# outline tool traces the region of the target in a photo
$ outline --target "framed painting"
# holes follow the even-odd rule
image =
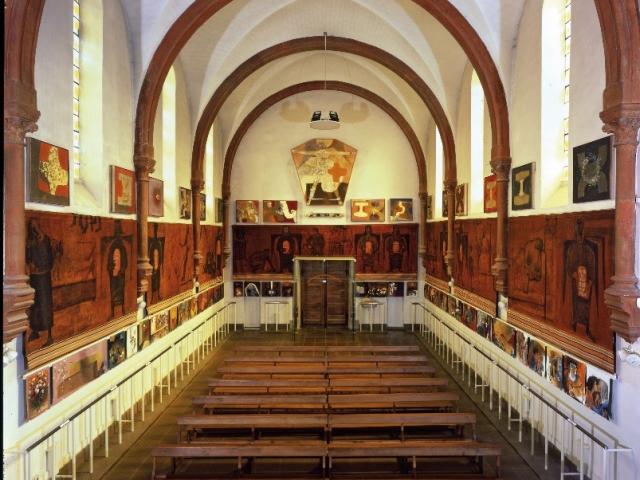
[[[53,404],[58,402],[86,384],[94,380],[107,371],[107,341],[103,340],[71,355],[55,363],[52,368],[53,398]]]
[[[517,330],[515,335],[516,349],[516,358],[524,365],[528,365],[528,357],[529,337],[523,331]]]
[[[531,337],[530,336],[527,355],[527,361],[529,368],[544,378],[546,373],[546,349],[545,345]]]
[[[291,282],[282,282],[282,286],[281,295],[283,297],[293,297],[294,289],[294,284]]]
[[[293,161],[304,196],[306,205],[325,205],[340,206],[344,204],[349,183],[355,161],[357,150],[337,139],[328,139],[314,138],[293,148],[291,152]]]
[[[45,368],[30,375],[25,378],[25,390],[26,412],[26,416],[28,420],[34,418],[45,411],[50,407],[50,395],[51,377],[50,368]]]
[[[179,211],[181,219],[191,219],[192,203],[192,199],[191,190],[183,187],[179,187]]]
[[[297,217],[297,201],[277,200],[263,200],[263,223],[296,223]]]
[[[66,206],[70,205],[69,170],[69,150],[56,146],[27,136],[27,155],[28,169],[27,178],[28,182],[27,195],[27,201],[48,204]]]
[[[585,405],[593,411],[608,419],[612,419],[612,411],[611,411],[613,391],[613,376],[597,368],[587,364],[586,378]]]
[[[406,285],[406,296],[417,296],[418,284],[417,282],[407,282]]]
[[[141,350],[145,348],[150,345],[151,341],[151,334],[150,330],[151,326],[151,319],[147,318],[138,324],[138,350]]]
[[[223,222],[224,214],[224,203],[222,198],[215,198],[215,223],[221,223]]]
[[[497,178],[495,174],[484,178],[484,213],[492,213],[497,211]]]
[[[492,340],[494,344],[511,356],[514,357],[516,353],[516,333],[515,329],[506,323],[496,318],[493,323],[492,330]]]
[[[547,347],[547,373],[546,377],[548,381],[558,388],[563,389],[563,353],[550,347]]]
[[[136,205],[135,198],[135,172],[116,166],[110,166],[111,190],[111,213],[131,214],[135,212]]]
[[[573,202],[578,203],[605,200],[611,198],[610,185],[611,153],[611,137],[607,136],[598,140],[582,145],[573,148]]]
[[[365,200],[355,200],[351,199],[351,222],[385,222],[385,199]]]
[[[202,193],[201,192],[199,196],[200,200],[200,221],[206,221],[206,209],[207,211],[206,202],[206,194]]]
[[[243,297],[244,295],[244,286],[243,282],[239,281],[241,282],[235,281],[237,282],[233,282],[233,287],[234,297]]]
[[[533,208],[533,183],[534,163],[530,163],[512,169],[512,210],[521,210]]]
[[[426,202],[426,219],[429,220],[433,219],[433,196],[431,195],[427,195]]]
[[[388,287],[388,296],[393,297],[404,297],[404,283],[402,282],[389,282]]]
[[[492,338],[492,320],[491,316],[480,310],[477,310],[476,322],[476,326],[475,331],[480,335],[489,340],[493,339]]]
[[[367,291],[366,288],[366,284],[364,283],[356,283],[355,286],[355,296],[358,297],[362,297],[366,296]]]
[[[456,186],[455,193],[455,216],[466,216],[468,211],[468,183],[463,183]]]
[[[127,357],[127,331],[122,331],[110,337],[107,342],[107,350],[108,368],[111,369],[123,362]]]
[[[260,289],[258,288],[259,282],[245,282],[244,287],[244,296],[247,297],[259,297],[260,295]]]
[[[244,223],[255,224],[259,223],[259,200],[236,200],[236,223]]]
[[[190,302],[187,300],[179,304],[177,308],[177,321],[178,325],[182,325],[185,322],[189,320]]]
[[[413,221],[413,199],[408,199],[390,199],[390,207],[389,213],[390,217],[390,221]]]
[[[447,193],[445,188],[442,193],[442,217],[448,217],[448,198]]]
[[[133,325],[127,329],[127,349],[126,354],[127,358],[131,357],[138,352],[138,325]]]
[[[174,306],[170,308],[169,313],[169,327],[170,331],[172,331],[176,329],[178,325],[178,306]]]
[[[149,206],[148,215],[154,217],[160,217],[164,216],[164,188],[163,181],[161,180],[150,177],[149,180]]]
[[[281,297],[281,282],[261,282],[262,292],[262,297]]]
[[[581,403],[585,403],[586,391],[586,364],[566,355],[563,358],[563,389],[568,395]]]

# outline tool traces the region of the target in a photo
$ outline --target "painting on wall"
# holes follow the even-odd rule
[[[402,282],[389,282],[388,287],[388,295],[391,297],[403,297],[404,295],[404,283]]]
[[[138,349],[141,350],[145,348],[150,345],[151,341],[151,334],[150,330],[151,326],[151,319],[147,318],[138,324]]]
[[[433,219],[433,196],[431,195],[427,195],[426,202],[426,220],[430,220]]]
[[[282,287],[281,296],[284,297],[293,297],[294,289],[294,284],[291,282],[282,282]]]
[[[468,183],[457,184],[455,191],[455,216],[466,216],[468,212]]]
[[[150,335],[151,333],[152,342],[166,335],[169,331],[169,311],[164,311],[157,314],[151,318]]]
[[[169,330],[172,331],[176,329],[178,325],[178,307],[174,305],[174,306],[169,309]]]
[[[444,217],[448,217],[448,196],[446,190],[447,189],[443,189],[442,194],[442,216]]]
[[[297,201],[275,200],[263,200],[263,223],[296,223],[297,219]]]
[[[201,192],[199,196],[200,200],[200,221],[206,221],[206,209],[207,211],[206,202],[206,194],[202,193]]]
[[[178,313],[177,317],[177,321],[178,325],[182,325],[184,323],[189,320],[190,306],[189,302],[187,301],[183,301],[178,305],[177,312]]]
[[[27,201],[41,203],[66,206],[70,205],[69,174],[69,150],[35,139],[27,136],[28,185],[27,192]]]
[[[136,185],[135,172],[116,166],[110,166],[111,192],[111,213],[131,214],[135,212],[136,207],[135,196],[135,187]]]
[[[128,358],[134,355],[138,352],[138,325],[133,325],[127,329],[127,340],[126,357]]]
[[[612,419],[612,411],[611,407],[613,403],[612,399],[613,393],[613,377],[605,372],[591,365],[587,365],[586,380],[585,405],[593,411],[608,419]]]
[[[200,231],[200,244],[204,262],[199,280],[201,284],[206,282],[212,279],[221,277],[224,263],[222,229],[220,226],[212,225],[202,225]]]
[[[179,217],[182,219],[191,219],[192,203],[192,199],[191,190],[183,187],[179,187]]]
[[[529,337],[523,331],[517,330],[515,335],[516,349],[516,358],[524,365],[528,365],[528,355]]]
[[[243,297],[244,295],[244,286],[243,282],[239,281],[235,281],[237,282],[233,282],[233,287],[234,297]]]
[[[511,356],[515,356],[516,350],[516,333],[515,329],[506,323],[496,318],[493,322],[492,329],[492,340],[494,344]]]
[[[344,204],[357,152],[356,149],[336,139],[326,139],[316,138],[294,147],[291,151],[293,160],[304,196],[306,205],[328,205],[339,206]]]
[[[127,357],[127,331],[122,331],[110,337],[107,342],[107,350],[108,368],[111,369],[123,362]]]
[[[255,224],[259,223],[259,200],[236,200],[236,223],[248,223]]]
[[[493,339],[492,338],[492,317],[486,313],[480,310],[477,310],[476,325],[476,332],[483,337],[489,340]]]
[[[34,418],[48,409],[50,405],[50,368],[45,368],[30,375],[25,378],[25,390],[26,412],[26,418],[29,420]]]
[[[566,355],[563,358],[563,390],[571,397],[582,403],[585,403],[586,389],[586,364]]]
[[[385,199],[365,200],[359,200],[351,199],[351,222],[385,222]]]
[[[495,256],[496,234],[496,219],[484,219],[482,220],[467,220],[456,222],[454,229],[455,246],[454,253],[454,277],[457,285],[486,299],[495,299],[494,279],[491,270],[492,263]]]
[[[389,204],[389,209],[390,221],[413,221],[413,199],[408,199],[390,199]]]
[[[484,178],[484,213],[492,213],[497,211],[497,178],[495,174],[493,174]]]
[[[529,338],[529,342],[527,356],[527,361],[529,368],[544,378],[546,373],[546,346],[533,338]]]
[[[611,137],[608,136],[592,142],[578,146],[573,148],[573,203],[579,203],[610,199],[611,141]]]
[[[52,368],[53,394],[53,402],[54,404],[88,383],[105,373],[107,369],[107,341],[103,340],[71,355],[55,363]]]
[[[164,216],[164,188],[163,181],[161,180],[150,177],[149,180],[149,200],[148,215],[152,217],[160,217]]]
[[[281,294],[281,282],[262,282],[261,286],[262,288],[262,297],[279,297]]]
[[[533,183],[534,163],[530,163],[512,169],[512,210],[521,210],[533,208]]]
[[[562,389],[563,387],[563,353],[550,347],[547,347],[547,374],[546,379],[556,387]]]
[[[245,282],[244,287],[244,296],[249,297],[259,297],[260,295],[260,291],[258,287],[259,281],[258,284],[255,282]]]
[[[223,222],[224,214],[224,203],[222,198],[215,198],[215,223],[221,223]]]
[[[417,282],[407,282],[406,285],[406,296],[417,296],[418,285]]]

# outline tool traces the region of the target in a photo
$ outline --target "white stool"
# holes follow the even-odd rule
[[[265,322],[265,331],[269,330],[268,329],[268,324],[272,314],[275,318],[275,328],[277,332],[279,328],[281,307],[290,303],[286,301],[266,301],[265,304],[266,315]],[[289,322],[285,322],[286,330],[289,331]]]
[[[374,316],[378,316],[381,309],[379,308],[382,304],[380,302],[372,300],[364,300],[359,304],[363,309],[363,320],[366,320],[370,327],[370,331],[373,331]],[[384,321],[380,322],[381,326],[381,331],[383,331]],[[362,324],[365,322],[360,322],[360,331],[362,331]]]

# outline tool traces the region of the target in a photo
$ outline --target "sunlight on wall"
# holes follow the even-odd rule
[[[434,217],[442,217],[442,203],[444,162],[442,140],[439,130],[436,126],[435,143],[435,182],[434,197],[433,201],[435,206],[434,211]]]
[[[162,93],[162,172],[164,183],[165,216],[172,217],[177,210],[177,203],[178,193],[176,183],[176,85],[176,81],[174,68],[172,66],[168,73],[163,86]]]
[[[205,172],[205,185],[203,191],[206,195],[207,218],[206,223],[213,223],[214,221],[214,174],[214,147],[213,128],[211,128],[208,135],[205,150],[204,168]]]
[[[484,107],[485,103],[483,90],[477,74],[474,69],[471,78],[470,127],[470,182],[469,213],[483,213],[483,196],[484,144]]]

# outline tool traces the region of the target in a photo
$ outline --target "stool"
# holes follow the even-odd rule
[[[381,303],[376,301],[370,300],[363,300],[360,304],[364,311],[363,317],[368,320],[368,323],[370,327],[370,331],[373,331],[373,316],[379,311],[378,307],[380,307]],[[381,322],[381,331],[383,330],[383,326],[384,322]],[[360,322],[360,331],[362,331],[362,322]]]
[[[281,306],[290,304],[286,301],[266,301],[265,304],[266,313],[265,324],[265,331],[269,330],[268,329],[268,325],[271,315],[275,315],[275,322],[276,332],[279,328],[280,318],[280,314]],[[289,322],[286,322],[286,330],[289,331]]]

